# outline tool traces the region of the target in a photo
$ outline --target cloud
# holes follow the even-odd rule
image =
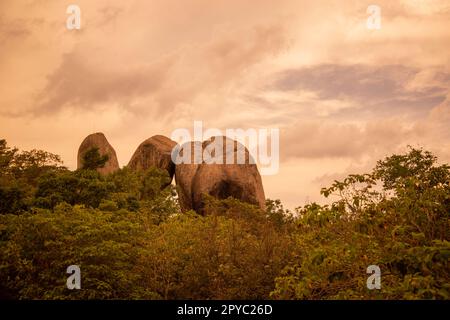
[[[449,3],[444,0],[404,1],[396,2],[380,0],[382,26],[381,30],[367,30],[367,2],[279,0],[239,1],[231,0],[156,0],[152,1],[78,0],[82,15],[82,29],[73,33],[65,28],[67,3],[59,1],[27,1],[1,0],[0,5],[0,135],[14,145],[24,148],[43,148],[59,154],[72,169],[76,163],[76,150],[83,137],[94,131],[104,131],[117,150],[122,165],[126,163],[139,142],[155,134],[169,135],[176,128],[191,128],[194,120],[202,120],[207,128],[280,128],[282,160],[279,176],[263,177],[268,197],[279,197],[290,206],[297,205],[320,189],[317,178],[370,168],[376,160],[411,143],[434,151],[443,161],[450,160],[450,67],[448,57],[450,34]]]
[[[284,129],[281,134],[281,144],[282,159],[286,161],[293,158],[351,158],[356,160],[368,154],[379,153],[380,150],[392,150],[400,144],[405,142],[405,137],[413,138],[416,133],[413,129],[402,123],[400,119],[390,119],[386,120],[373,121],[366,123],[342,123],[331,121],[300,121]]]
[[[343,100],[350,100],[357,104],[361,112],[368,112],[380,115],[404,112],[405,108],[411,113],[428,113],[431,108],[444,101],[447,93],[450,88],[450,73],[442,71],[434,74],[435,85],[418,87],[408,87],[408,83],[413,82],[422,70],[402,65],[360,65],[321,64],[313,66],[295,69],[291,69],[280,72],[272,85],[271,89],[277,91],[311,91],[315,93],[318,100],[328,100],[332,99]],[[356,117],[358,111],[353,109],[346,109],[342,112],[351,113]]]
[[[106,6],[105,4],[105,6],[99,9],[98,10],[99,16],[98,20],[96,24],[97,26],[102,27],[111,24],[116,24],[117,21],[120,15],[124,13],[125,9],[123,7],[113,6]]]
[[[13,21],[7,21],[0,15],[0,44],[4,46],[7,42],[23,38],[28,36],[31,34],[31,30],[27,26],[27,22],[22,19],[17,19]]]
[[[243,73],[269,56],[277,54],[285,44],[281,26],[255,26],[239,30],[224,30],[217,32],[211,40],[205,44],[192,44],[170,53],[154,61],[125,61],[109,56],[107,47],[97,47],[95,52],[83,42],[71,52],[63,55],[61,64],[47,76],[47,83],[36,98],[37,104],[31,111],[36,115],[57,112],[65,108],[72,108],[76,111],[93,110],[103,105],[114,104],[119,105],[132,112],[146,113],[150,110],[169,114],[179,104],[191,104],[198,95],[217,93],[242,77]],[[142,100],[148,105],[142,106]]]
[[[82,53],[75,51],[63,56],[62,63],[54,72],[49,75],[47,84],[37,97],[38,104],[33,111],[38,114],[56,112],[67,107],[71,107],[80,110],[91,110],[96,108],[97,104],[113,103],[121,105],[130,103],[137,97],[157,92],[164,84],[170,68],[174,62],[172,57],[164,57],[160,60],[148,65],[133,66],[132,64],[116,65],[98,65],[90,56],[86,56]]]

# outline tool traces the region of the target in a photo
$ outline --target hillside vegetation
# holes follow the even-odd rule
[[[323,195],[333,200],[329,206],[312,203],[293,211],[285,210],[280,201],[267,200],[266,211],[230,198],[223,200],[207,198],[204,217],[192,212],[180,213],[174,185],[161,189],[169,178],[162,170],[153,169],[143,172],[134,172],[126,167],[104,177],[95,170],[107,161],[94,150],[86,155],[84,168],[73,172],[62,166],[59,156],[39,150],[23,151],[8,147],[5,140],[0,140],[0,298],[7,299],[450,299],[450,166],[438,164],[435,156],[425,150],[410,148],[406,154],[394,155],[379,161],[371,173],[352,175],[320,191]],[[81,267],[81,290],[66,289],[67,269],[71,264]],[[368,265],[378,265],[381,270],[381,289],[369,290],[366,285]]]

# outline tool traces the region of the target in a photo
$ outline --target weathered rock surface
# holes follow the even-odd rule
[[[192,185],[194,177],[197,171],[199,166],[202,162],[201,159],[202,149],[202,143],[198,141],[193,142],[189,142],[182,145],[178,154],[180,158],[183,157],[185,152],[192,154],[190,159],[197,159],[192,161],[192,163],[182,163],[176,164],[175,173],[175,178],[178,194],[180,206],[183,212],[193,209],[192,194],[193,194]],[[199,152],[199,156],[200,157],[196,158],[195,153],[195,148],[197,145]]]
[[[261,178],[256,165],[250,155],[247,149],[241,144],[235,141],[225,137],[215,137],[202,143],[198,142],[187,143],[181,146],[176,161],[175,177],[179,194],[180,205],[182,210],[185,211],[192,209],[199,213],[203,213],[203,194],[208,194],[220,199],[225,199],[231,196],[242,201],[256,205],[261,208],[265,208],[265,197]],[[198,158],[190,163],[180,163],[179,157],[183,157],[185,151],[191,153],[193,160],[195,150],[194,146],[201,144],[200,155],[203,155],[203,160]],[[215,146],[222,147],[223,151],[221,155],[215,155]],[[205,158],[205,154],[214,156],[216,161],[209,161]],[[242,163],[237,163],[238,155],[238,147],[241,152]],[[221,157],[223,163],[216,163]],[[234,164],[229,162],[230,159],[234,159]]]
[[[128,167],[134,170],[146,170],[153,166],[157,168],[166,170],[172,180],[175,170],[175,165],[171,159],[172,148],[176,146],[176,142],[162,135],[155,135],[141,143],[136,150],[128,163]]]
[[[97,169],[98,172],[105,175],[113,172],[119,169],[119,164],[117,158],[116,153],[114,149],[110,144],[103,133],[97,132],[98,133],[91,134],[86,137],[81,144],[78,150],[77,161],[77,167],[78,169],[82,168],[83,164],[83,155],[88,151],[93,148],[98,148],[100,155],[108,155],[108,160],[102,168]]]

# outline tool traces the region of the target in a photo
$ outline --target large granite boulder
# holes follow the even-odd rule
[[[171,159],[171,155],[172,149],[178,144],[167,137],[160,135],[155,135],[141,143],[136,150],[128,163],[128,167],[134,170],[146,170],[153,166],[157,168],[166,170],[170,176],[170,180],[172,180],[175,170],[175,165]],[[170,182],[166,185],[162,187],[166,187]]]
[[[113,147],[109,143],[104,134],[100,132],[96,132],[98,133],[91,134],[86,137],[81,144],[78,150],[77,161],[77,168],[79,169],[83,167],[83,157],[86,152],[94,148],[98,148],[99,153],[101,156],[106,155],[109,157],[103,168],[95,169],[100,173],[105,175],[113,172],[119,169],[119,164],[117,158],[116,153]]]
[[[261,178],[256,165],[246,147],[238,142],[225,137],[214,137],[202,143],[198,142],[191,142],[184,144],[174,151],[176,153],[173,157],[176,164],[175,175],[181,209],[185,211],[193,209],[197,212],[202,214],[204,205],[203,199],[205,193],[220,199],[225,199],[231,196],[239,200],[256,205],[263,209],[265,208],[265,197]],[[192,161],[188,162],[185,156],[190,153]],[[195,151],[195,146],[197,146],[197,154]],[[230,159],[234,160],[230,164]],[[219,150],[223,151],[216,154]]]

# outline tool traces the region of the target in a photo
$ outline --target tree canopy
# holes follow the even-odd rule
[[[221,200],[205,197],[205,215],[201,216],[192,211],[181,214],[175,188],[171,185],[162,189],[170,177],[163,171],[153,168],[143,172],[135,172],[126,167],[106,176],[100,175],[95,169],[104,162],[94,149],[87,159],[88,165],[72,172],[63,166],[59,157],[45,151],[33,150],[28,152],[8,147],[5,140],[0,140],[0,298],[9,299],[449,299],[450,291],[449,259],[450,255],[450,166],[439,163],[433,153],[412,147],[406,153],[392,155],[379,161],[371,172],[351,175],[321,190],[322,194],[331,200],[327,205],[311,203],[291,211],[284,208],[281,201],[267,199],[266,211],[232,198]],[[66,267],[77,264],[81,270],[82,283],[80,291],[66,288]],[[381,271],[381,290],[371,290],[366,287],[368,265],[378,265]]]

